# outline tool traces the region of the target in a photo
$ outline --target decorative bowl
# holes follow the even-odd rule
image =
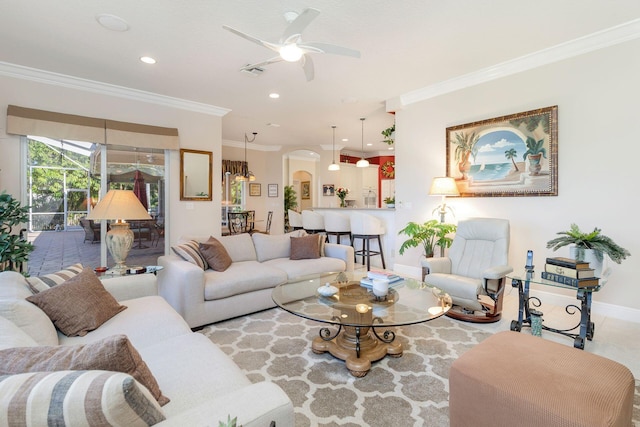
[[[328,297],[332,296],[338,292],[338,288],[334,286],[330,285],[331,284],[327,282],[324,286],[321,286],[317,289],[318,293],[322,296]]]

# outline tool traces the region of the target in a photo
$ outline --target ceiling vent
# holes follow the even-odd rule
[[[251,76],[256,77],[260,76],[265,70],[263,68],[257,67],[252,67],[248,68],[244,67],[240,71]],[[251,64],[246,64],[249,65]]]

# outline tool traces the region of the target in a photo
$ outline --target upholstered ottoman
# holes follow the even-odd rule
[[[631,426],[634,392],[634,378],[628,368],[614,361],[574,348],[523,333],[505,331],[492,336],[464,354],[451,365],[450,372],[450,426],[492,426],[536,426]]]

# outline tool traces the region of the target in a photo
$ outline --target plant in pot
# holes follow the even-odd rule
[[[381,133],[384,137],[383,142],[389,145],[393,145],[395,141],[395,122],[392,126],[382,131]]]
[[[582,261],[590,262],[590,267],[596,269],[596,276],[601,277],[601,283],[604,284],[611,272],[609,268],[605,265],[605,254],[615,263],[620,264],[626,257],[631,255],[628,250],[624,249],[616,243],[609,237],[602,234],[600,229],[595,227],[593,231],[588,233],[582,232],[576,224],[571,224],[570,229],[556,233],[561,236],[547,242],[547,248],[556,250],[565,246],[570,246],[570,257]]]
[[[544,139],[536,141],[533,137],[529,136],[526,140],[527,151],[523,155],[523,160],[529,160],[529,170],[531,175],[539,175],[541,168],[541,157],[547,158],[546,149],[543,147],[544,143]]]
[[[392,208],[395,207],[395,197],[386,197],[384,200],[384,202],[388,208]]]
[[[297,193],[292,185],[284,186],[284,217],[285,231],[289,231],[291,227],[290,227],[289,223],[288,210],[291,209],[295,210],[297,206]]]
[[[398,234],[405,234],[410,238],[403,242],[398,252],[402,255],[406,249],[414,247],[422,246],[425,257],[433,257],[436,245],[443,248],[450,248],[454,238],[447,236],[451,233],[455,232],[457,228],[455,224],[443,223],[434,220],[430,220],[422,224],[413,222],[409,222],[404,229],[400,230]]]
[[[28,259],[29,255],[34,249],[33,245],[23,238],[22,233],[16,234],[12,233],[14,227],[27,222],[29,207],[22,207],[19,201],[15,199],[10,195],[3,192],[0,196],[0,271],[11,270],[21,270],[22,266]]]

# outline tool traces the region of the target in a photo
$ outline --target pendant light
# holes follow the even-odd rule
[[[335,132],[336,126],[332,124],[333,134],[333,160],[331,165],[329,165],[328,170],[331,171],[336,171],[340,170],[340,165],[335,163]]]
[[[360,118],[362,125],[362,156],[360,160],[356,162],[356,167],[362,168],[370,166],[369,165],[369,161],[364,158],[364,122],[365,118]]]
[[[245,132],[244,139],[244,162],[242,166],[242,173],[235,173],[235,181],[255,181],[256,179],[255,175],[250,171],[248,170],[247,155],[247,142],[251,142],[255,141],[256,136],[258,132],[253,132],[253,138],[249,140]]]

